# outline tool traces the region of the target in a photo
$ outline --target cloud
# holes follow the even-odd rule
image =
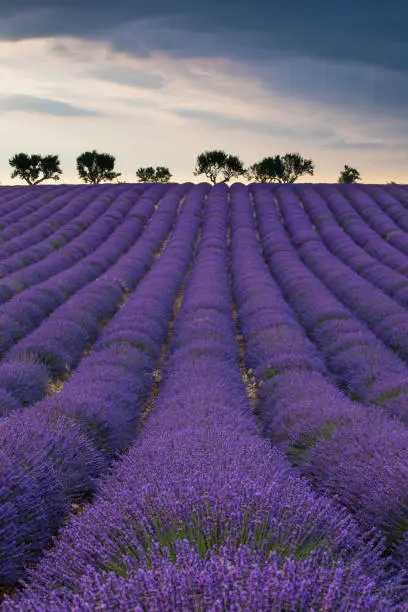
[[[358,149],[363,150],[386,149],[388,145],[384,142],[371,142],[347,141],[340,139],[324,144],[325,147],[333,149]]]
[[[365,113],[398,114],[405,117],[408,106],[408,76],[396,71],[386,70],[362,64],[333,64],[327,61],[300,58],[291,60],[282,60],[269,66],[258,62],[247,66],[246,71],[253,76],[257,76],[268,88],[273,88],[283,94],[313,102],[324,103],[334,108],[349,109],[354,112]]]
[[[275,136],[291,138],[306,138],[310,137],[319,138],[328,138],[333,136],[333,132],[318,127],[309,129],[296,125],[292,127],[276,123],[241,117],[236,117],[214,111],[188,108],[176,108],[169,111],[179,117],[201,121],[211,124],[216,127],[223,129],[239,129],[261,134]]]
[[[1,152],[5,159],[13,147],[32,146],[33,150],[46,141],[51,149],[60,147],[68,168],[74,168],[77,152],[95,147],[116,153],[120,169],[134,178],[135,166],[167,164],[178,178],[190,179],[196,153],[207,148],[224,148],[252,162],[266,155],[298,150],[316,162],[318,180],[335,180],[347,157],[367,178],[401,179],[407,167],[408,54],[405,39],[408,8],[399,3],[397,12],[392,10],[393,0],[388,3],[346,0],[335,13],[316,0],[280,5],[274,0],[254,0],[249,4],[211,0],[198,7],[182,0],[145,2],[134,0],[72,0],[68,3],[43,0],[14,0],[5,7],[0,1],[0,79],[5,87],[0,102],[2,135]],[[10,115],[16,109],[38,113],[33,122],[32,115]],[[107,116],[102,122],[81,120],[81,116]],[[62,118],[50,121],[49,114]],[[135,138],[142,146],[134,148]]]
[[[15,94],[0,97],[0,109],[4,112],[22,111],[39,114],[68,117],[89,117],[93,116],[98,117],[105,116],[103,113],[85,108],[74,106],[70,104],[49,98],[45,98],[22,94]]]
[[[127,86],[148,89],[161,89],[164,85],[166,81],[161,75],[152,73],[126,66],[106,66],[98,69],[94,69],[88,72],[89,76],[94,76],[100,79]]]
[[[193,6],[189,0],[157,0],[150,2],[135,0],[73,0],[68,3],[57,3],[53,0],[36,0],[34,6],[31,0],[16,0],[11,3],[0,3],[1,30],[0,36],[12,39],[57,35],[71,35],[88,38],[100,35],[110,38],[114,29],[129,31],[134,26],[143,40],[142,46],[138,38],[115,39],[115,44],[137,54],[145,44],[150,49],[149,39],[153,33],[155,50],[172,48],[181,55],[188,56],[198,51],[196,41],[203,44],[199,52],[202,57],[221,55],[243,59],[248,58],[307,57],[335,62],[358,62],[406,72],[408,68],[408,44],[406,36],[408,17],[408,5],[397,0],[389,0],[388,4],[380,0],[344,0],[335,13],[324,0],[295,1],[284,4],[275,0],[252,0],[250,4],[243,0],[207,0],[205,8]],[[185,35],[179,38],[179,32]]]
[[[351,111],[372,113],[406,115],[408,103],[408,4],[395,0],[385,3],[381,0],[344,0],[335,14],[323,0],[295,1],[283,4],[274,0],[252,0],[250,5],[242,0],[207,0],[205,7],[192,5],[189,0],[157,0],[150,2],[137,0],[71,0],[67,3],[44,0],[16,0],[12,3],[0,3],[0,39],[20,40],[25,38],[71,36],[84,40],[99,40],[107,43],[111,48],[139,58],[148,58],[159,52],[182,58],[229,58],[241,65],[239,69],[252,75],[256,74],[268,89],[311,101],[315,100],[334,106],[348,105]],[[108,81],[144,88],[159,88],[164,84],[159,75],[134,75],[125,69],[116,75],[108,68],[100,77]],[[70,52],[62,46],[55,50],[62,55]]]

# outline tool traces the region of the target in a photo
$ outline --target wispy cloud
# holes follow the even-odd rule
[[[0,180],[8,183],[7,159],[18,150],[60,153],[65,182],[77,182],[74,159],[83,151],[93,148],[115,154],[117,167],[125,180],[134,180],[138,166],[167,165],[176,180],[194,180],[192,173],[197,155],[205,149],[218,148],[240,156],[246,165],[270,155],[297,151],[316,162],[315,181],[335,181],[345,162],[358,168],[365,180],[402,180],[408,166],[408,128],[403,113],[387,112],[387,103],[381,104],[377,113],[374,102],[362,111],[368,90],[362,91],[357,106],[358,71],[365,68],[359,65],[350,75],[354,98],[348,95],[347,70],[338,63],[332,79],[324,83],[332,64],[303,59],[291,62],[282,59],[266,62],[218,57],[199,56],[199,42],[195,58],[155,50],[156,38],[149,39],[152,51],[149,56],[138,56],[126,50],[119,51],[112,42],[82,37],[49,37],[13,42],[0,42],[0,77],[3,87],[0,118]],[[339,81],[345,92],[336,99],[335,78],[342,70],[344,77]],[[319,96],[313,89],[315,83],[321,88],[333,87],[333,93]],[[219,23],[214,25],[214,37],[218,31]]]
[[[97,69],[93,69],[89,71],[89,75],[99,78],[99,79],[127,86],[146,89],[162,89],[165,83],[163,76],[127,66],[110,66],[101,67]]]
[[[24,111],[29,113],[67,117],[101,117],[106,115],[100,111],[93,110],[73,105],[53,99],[34,96],[23,94],[15,94],[13,95],[7,95],[0,97],[0,109],[4,112]]]
[[[281,123],[270,121],[261,121],[249,118],[243,116],[239,117],[233,116],[215,111],[211,111],[191,108],[176,108],[169,111],[180,117],[204,122],[222,129],[229,130],[233,129],[244,130],[265,135],[277,136],[287,138],[302,137],[327,138],[334,136],[332,130],[326,130],[317,126],[310,129],[296,125],[292,127]]]
[[[385,142],[355,142],[351,141],[339,140],[335,140],[324,144],[325,147],[333,149],[355,149],[368,150],[383,149],[387,148]]]

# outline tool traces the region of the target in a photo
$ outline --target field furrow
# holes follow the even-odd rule
[[[61,388],[61,383],[66,382],[70,374],[80,361],[83,355],[89,353],[94,343],[115,313],[128,297],[129,293],[149,270],[155,256],[169,237],[169,232],[176,218],[182,190],[175,187],[165,195],[147,227],[142,234],[139,219],[126,219],[115,236],[116,246],[123,250],[123,246],[129,247],[131,242],[137,241],[107,272],[88,284],[47,317],[33,332],[15,344],[0,365],[0,390],[7,392],[23,405],[29,405],[38,401],[48,392]],[[24,371],[27,375],[16,384],[16,372]],[[113,257],[116,253],[106,241],[104,246],[110,248],[109,254]],[[135,205],[135,209],[140,217],[143,213],[140,205]],[[129,284],[128,269],[132,269],[132,282]],[[3,405],[3,414],[7,413],[7,406]],[[139,265],[134,265],[135,259]]]
[[[323,603],[365,609],[369,606],[396,607],[398,586],[387,574],[380,550],[375,550],[372,542],[362,540],[354,523],[341,508],[311,491],[307,484],[292,472],[279,451],[271,450],[258,433],[242,379],[231,304],[227,251],[228,200],[226,186],[214,187],[206,200],[204,222],[197,255],[175,325],[171,351],[154,411],[149,416],[142,432],[126,456],[102,482],[97,499],[67,525],[55,546],[30,574],[30,585],[21,597],[4,605],[4,610],[63,610],[93,608],[167,610],[205,609],[214,599],[220,603],[219,609],[269,609],[320,609]],[[306,579],[312,570],[316,578],[312,584]]]
[[[6,510],[0,520],[0,566],[1,584],[13,584],[21,574],[26,563],[35,559],[60,525],[72,502],[92,491],[95,477],[106,467],[106,463],[119,453],[124,451],[136,433],[140,421],[141,407],[153,383],[153,373],[166,338],[175,300],[190,263],[196,236],[201,219],[202,202],[206,192],[206,186],[197,186],[190,191],[184,203],[172,237],[165,251],[100,336],[94,350],[85,358],[60,392],[28,409],[0,420],[2,481],[0,503]],[[15,530],[10,530],[10,524],[15,525]],[[137,280],[137,268],[133,276]]]
[[[78,186],[71,188],[67,187],[58,194],[52,191],[36,195],[31,192],[26,193],[18,199],[7,203],[7,210],[4,210],[1,215],[0,232],[0,253],[2,257],[6,254],[12,253],[14,249],[29,240],[25,235],[28,231],[55,214],[75,195],[84,191],[83,186]]]
[[[344,612],[406,612],[408,602],[408,185],[248,184],[149,183],[0,188],[0,612],[90,612],[94,610],[168,612],[246,610]]]
[[[134,202],[133,196],[128,197],[124,196],[123,200],[127,207],[133,203],[126,215],[122,214],[122,222],[117,223],[116,229],[112,228],[111,235],[104,241],[91,253],[63,271],[15,296],[0,307],[0,355],[4,356],[16,343],[33,330],[50,314],[86,285],[95,280],[109,269],[137,240],[142,233],[160,197],[161,189],[157,191],[153,189],[152,194],[138,199]]]
[[[299,186],[293,190],[299,198],[299,207],[296,215],[291,215],[291,225],[297,225],[302,236],[302,244],[307,240],[311,242],[317,240],[319,244],[323,243],[326,249],[340,261],[405,307],[408,307],[408,258],[400,255],[400,264],[406,263],[404,274],[396,271],[369,255],[366,250],[355,243],[338,225],[331,215],[330,211],[323,198],[319,196],[313,188]]]
[[[277,285],[269,274],[262,257],[255,234],[249,193],[246,188],[232,187],[231,210],[232,238],[231,243],[233,288],[238,307],[238,316],[246,348],[245,359],[248,367],[254,369],[260,381],[259,400],[254,407],[261,419],[264,432],[313,483],[319,489],[331,495],[351,510],[364,530],[373,526],[380,528],[386,536],[389,549],[404,562],[408,561],[406,547],[408,540],[405,526],[408,497],[408,430],[404,425],[375,408],[366,407],[351,401],[340,392],[326,376],[321,358],[297,321]],[[390,490],[395,492],[390,498]]]
[[[283,228],[281,219],[275,207],[271,205],[270,194],[262,189],[254,191],[254,201],[263,252],[272,273],[305,330],[324,356],[326,365],[335,374],[338,385],[348,393],[352,399],[382,407],[405,421],[407,417],[408,371],[404,362],[392,351],[384,345],[374,333],[321,282],[299,257]]]

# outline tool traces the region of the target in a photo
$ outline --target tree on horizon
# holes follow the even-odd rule
[[[345,165],[343,170],[341,172],[337,182],[340,183],[345,183],[349,184],[354,183],[362,179],[361,178],[359,171],[354,168],[347,165]]]
[[[50,155],[42,156],[37,154],[29,155],[23,152],[14,155],[9,161],[9,165],[14,169],[11,174],[11,178],[19,177],[30,185],[37,185],[44,181],[49,179],[57,181],[60,180],[59,175],[63,173],[60,167],[60,161],[58,155]]]
[[[279,155],[266,157],[254,164],[247,170],[246,175],[250,181],[265,182],[294,183],[301,175],[305,174],[314,175],[314,164],[312,160],[303,158],[299,153],[287,153],[282,157]]]
[[[141,167],[136,171],[136,175],[140,182],[160,182],[164,183],[169,181],[171,179],[172,175],[167,167],[161,166],[157,166],[155,170],[152,166],[149,167]]]
[[[86,183],[98,184],[103,181],[111,181],[121,175],[121,173],[114,172],[115,158],[114,156],[107,153],[99,153],[95,150],[91,151],[87,151],[78,156],[76,160],[77,164],[77,170],[80,178]]]
[[[217,181],[218,176],[221,172],[224,177],[221,182],[227,182],[233,178],[237,178],[240,176],[245,175],[245,169],[241,160],[236,156],[228,154],[221,150],[210,150],[198,155],[196,163],[196,167],[193,172],[194,176],[198,176],[204,174],[214,185]]]

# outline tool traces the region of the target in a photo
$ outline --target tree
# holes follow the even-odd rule
[[[102,181],[110,181],[122,175],[113,171],[115,162],[115,157],[106,153],[98,153],[95,149],[92,152],[88,151],[83,153],[76,158],[77,166],[77,170],[80,178],[86,183],[98,184]]]
[[[274,157],[267,157],[252,165],[247,172],[248,180],[255,180],[261,182],[271,182],[276,181],[281,183],[294,182],[303,174],[314,175],[314,165],[311,159],[305,159],[298,153],[288,153],[283,156],[277,155]]]
[[[48,155],[43,157],[37,154],[29,155],[25,153],[14,154],[14,157],[9,159],[10,166],[14,169],[11,175],[11,178],[19,177],[24,180],[30,185],[36,185],[46,180],[51,179],[57,181],[60,179],[59,174],[62,174],[62,170],[59,168],[60,163],[58,155]]]
[[[197,157],[196,167],[193,173],[196,176],[203,174],[215,184],[219,173],[222,172],[224,177],[222,182],[228,182],[232,178],[236,178],[246,173],[242,162],[237,156],[227,155],[224,151],[218,150],[213,150],[211,151],[206,151]]]
[[[157,166],[156,170],[152,167],[139,168],[136,172],[136,176],[137,176],[140,182],[167,182],[171,179],[172,175],[167,167]]]
[[[164,182],[169,182],[172,177],[172,175],[167,167],[160,166],[156,166],[156,182],[161,182],[166,183]]]
[[[311,159],[305,159],[298,153],[290,153],[284,155],[283,158],[284,169],[283,182],[288,182],[292,183],[296,181],[301,175],[305,174],[314,175],[314,164]]]
[[[338,183],[349,183],[347,184],[353,183],[361,179],[360,173],[354,168],[347,165],[345,165],[338,179]]]
[[[140,182],[154,182],[155,176],[155,171],[154,169],[151,165],[150,167],[140,168],[136,171],[136,175],[138,178]]]
[[[283,182],[284,170],[284,166],[282,158],[278,155],[274,157],[267,157],[251,166],[247,172],[247,176],[250,181],[255,181],[264,183],[277,181],[278,182]]]

